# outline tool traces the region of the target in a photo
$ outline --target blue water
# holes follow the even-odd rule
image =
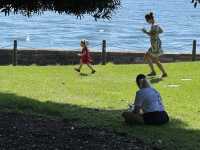
[[[49,48],[53,49],[57,48],[62,49],[75,49],[79,48],[79,41],[84,38],[89,40],[92,50],[97,51],[101,49],[100,43],[103,39],[107,40],[107,49],[110,51],[140,51],[142,52],[147,50],[149,46],[149,39],[141,31],[142,27],[149,28],[144,19],[145,12],[153,11],[157,21],[165,31],[161,37],[164,51],[167,53],[186,53],[191,52],[192,46],[192,40],[196,39],[198,44],[200,41],[200,7],[195,9],[193,7],[189,0],[141,0],[137,1],[133,0],[122,0],[122,7],[116,11],[111,21],[105,20],[100,20],[96,22],[91,16],[86,16],[80,20],[74,16],[64,15],[60,15],[50,12],[46,12],[45,14],[28,18],[21,15],[16,15],[4,16],[4,13],[0,14],[0,47],[5,48],[12,48],[13,40],[18,39],[18,48]]]

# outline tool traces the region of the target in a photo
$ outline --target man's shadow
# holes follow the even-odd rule
[[[155,84],[158,83],[163,80],[162,77],[158,76],[151,76],[153,77],[148,77],[148,81],[149,80],[151,84]]]

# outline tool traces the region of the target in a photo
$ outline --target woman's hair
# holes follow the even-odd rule
[[[136,78],[136,82],[139,88],[151,87],[150,86],[150,85],[148,81],[146,80],[146,76],[143,74],[139,74]],[[142,86],[141,84],[142,82]]]
[[[82,45],[83,43],[86,47],[90,44],[89,43],[87,40],[83,39],[81,41]]]
[[[150,20],[154,20],[154,17],[152,12],[150,12],[150,13],[145,15],[145,17],[146,21]]]

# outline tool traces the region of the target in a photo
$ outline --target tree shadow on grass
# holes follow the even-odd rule
[[[57,103],[49,101],[45,102],[27,97],[19,96],[15,94],[9,93],[0,93],[0,111],[14,111],[33,114],[42,115],[53,117],[60,117],[67,120],[71,120],[76,122],[83,126],[86,126],[106,128],[116,131],[116,133],[124,133],[132,135],[138,137],[148,139],[147,141],[151,143],[153,141],[158,141],[157,143],[161,145],[163,149],[193,149],[191,150],[199,149],[199,145],[200,141],[199,139],[200,135],[200,130],[194,129],[189,129],[187,124],[180,120],[171,118],[171,120],[169,124],[161,126],[134,125],[132,126],[125,125],[121,116],[121,113],[125,110],[109,110],[90,108],[86,108],[81,106],[69,104],[65,104]]]

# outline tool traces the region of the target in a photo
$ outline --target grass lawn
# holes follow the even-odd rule
[[[14,111],[39,114],[77,120],[84,126],[95,126],[112,129],[121,132],[125,132],[131,135],[144,139],[148,143],[155,142],[161,145],[162,149],[174,150],[172,149],[185,150],[200,150],[200,65],[199,61],[194,63],[184,63],[164,64],[169,76],[161,81],[152,78],[153,86],[160,91],[166,108],[171,118],[170,123],[161,127],[141,125],[128,126],[124,124],[121,114],[133,100],[137,89],[135,82],[135,78],[138,73],[148,73],[149,69],[147,65],[117,65],[109,64],[105,66],[100,65],[95,66],[97,73],[93,75],[85,73],[90,72],[85,66],[83,70],[84,73],[80,75],[73,70],[73,66],[55,66],[39,67],[37,66],[21,67],[4,66],[0,67],[0,107],[1,111]]]

